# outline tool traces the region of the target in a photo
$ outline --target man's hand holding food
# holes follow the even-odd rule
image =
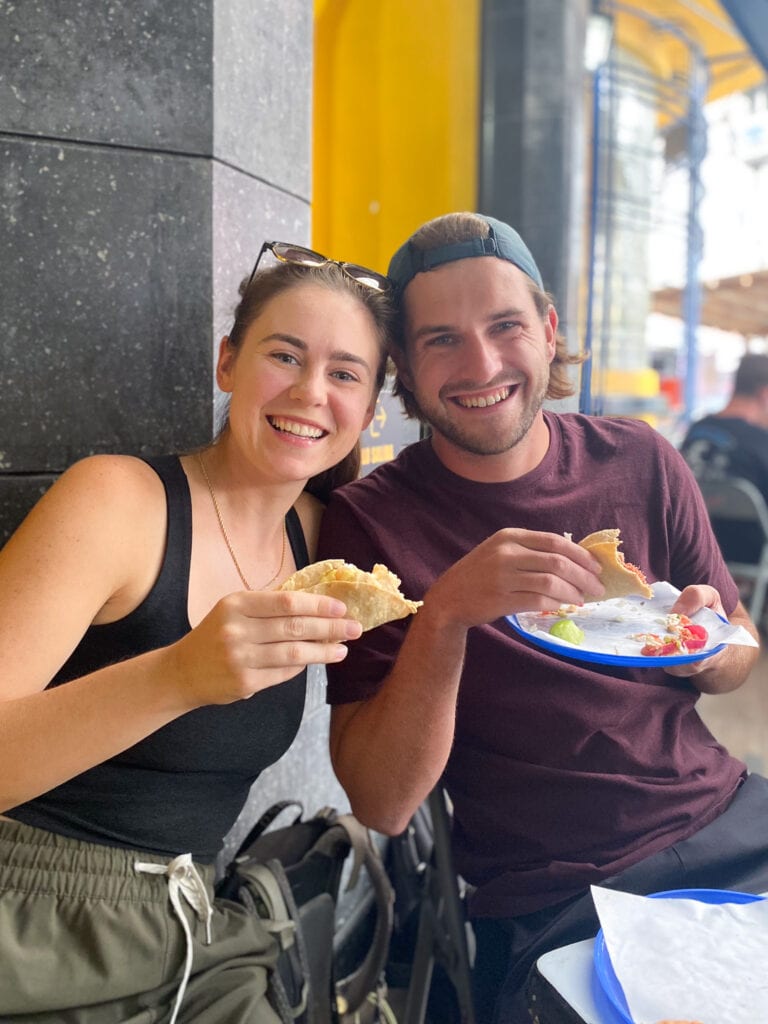
[[[507,615],[533,610],[555,610],[564,604],[582,604],[587,594],[601,595],[604,591],[600,578],[600,563],[591,553],[562,535],[507,527],[491,535],[443,573],[430,588],[424,601],[427,607],[435,606],[458,625],[468,628],[490,622]]]

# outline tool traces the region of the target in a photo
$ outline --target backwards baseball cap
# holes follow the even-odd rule
[[[512,263],[525,273],[543,290],[542,277],[530,251],[516,230],[504,222],[485,215],[476,215],[489,225],[489,236],[483,238],[475,237],[456,243],[425,250],[419,248],[409,239],[395,253],[390,262],[387,275],[392,283],[397,294],[401,294],[413,278],[419,273],[428,271],[447,263],[472,257],[493,256]]]

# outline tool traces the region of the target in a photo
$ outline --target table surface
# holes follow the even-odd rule
[[[594,939],[587,939],[551,951],[541,956],[537,962],[537,968],[542,977],[551,985],[582,1018],[585,1024],[615,1024],[615,1013],[610,1020],[597,1006],[593,994],[593,971]],[[768,899],[768,892],[759,894]]]
[[[582,1018],[586,1024],[611,1024],[598,1010],[592,992],[592,975],[594,939],[587,939],[551,951],[541,956],[537,962],[538,971],[563,997]]]

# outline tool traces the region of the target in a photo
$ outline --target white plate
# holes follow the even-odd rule
[[[645,656],[640,653],[645,641],[631,639],[635,635],[645,633],[665,634],[666,617],[680,592],[669,583],[656,583],[651,586],[655,596],[649,599],[634,596],[593,603],[577,607],[565,614],[546,614],[535,611],[508,616],[507,620],[516,632],[537,646],[552,653],[577,660],[620,666],[653,668],[698,661],[719,653],[727,642],[756,646],[756,642],[742,626],[734,627],[710,610],[704,608],[691,617],[693,621],[706,627],[709,635],[706,647],[694,652],[664,656]],[[551,635],[548,630],[558,618],[569,618],[585,633],[584,643],[576,645]]]

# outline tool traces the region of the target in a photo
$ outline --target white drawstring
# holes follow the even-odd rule
[[[135,861],[134,868],[138,872],[167,875],[169,897],[173,908],[183,928],[186,939],[186,961],[183,975],[176,998],[172,1015],[169,1024],[175,1024],[191,972],[193,956],[193,942],[190,927],[181,904],[180,893],[194,910],[199,920],[204,921],[206,928],[206,945],[211,943],[211,922],[213,911],[205,885],[192,861],[191,855],[186,853],[176,857],[167,864]]]

